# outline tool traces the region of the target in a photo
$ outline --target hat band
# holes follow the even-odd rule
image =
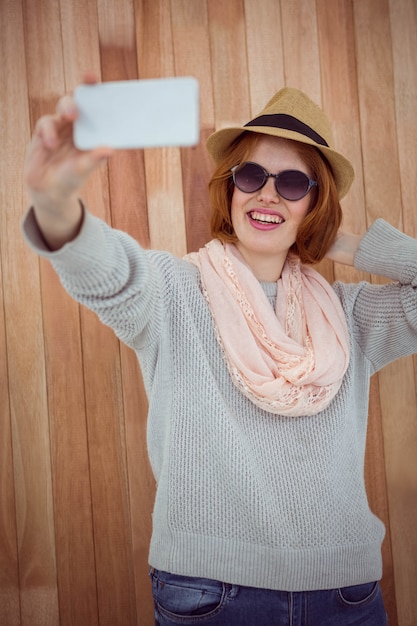
[[[262,115],[245,124],[245,127],[254,126],[266,126],[278,128],[296,132],[309,138],[319,144],[329,147],[329,144],[315,131],[310,127],[292,116],[285,114],[271,114],[267,115]]]

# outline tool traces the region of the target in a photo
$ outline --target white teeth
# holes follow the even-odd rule
[[[257,212],[252,210],[251,214],[251,218],[257,221],[267,223],[271,223],[280,224],[285,221],[282,217],[275,215],[266,214]]]

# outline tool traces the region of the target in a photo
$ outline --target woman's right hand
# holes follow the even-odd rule
[[[79,114],[72,96],[66,95],[59,100],[55,114],[42,116],[38,121],[27,154],[25,166],[25,181],[38,224],[46,241],[52,249],[57,249],[76,235],[82,220],[82,210],[78,199],[82,187],[90,175],[94,171],[112,155],[112,149],[104,147],[89,151],[78,150],[73,143],[73,124]],[[91,77],[85,81],[93,84],[96,80]]]

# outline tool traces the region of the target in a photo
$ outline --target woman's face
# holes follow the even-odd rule
[[[298,201],[288,201],[279,195],[275,187],[275,179],[270,177],[262,188],[252,193],[245,193],[234,187],[231,206],[231,218],[235,234],[238,239],[236,246],[259,280],[268,281],[275,281],[279,278],[289,250],[294,243],[299,226],[308,212],[311,202],[311,192]],[[260,138],[250,153],[247,160],[257,163],[270,173],[277,174],[285,170],[300,170],[312,178],[312,173],[300,157],[293,142],[289,140],[266,136]]]

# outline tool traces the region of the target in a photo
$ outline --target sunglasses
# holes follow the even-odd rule
[[[270,177],[275,178],[275,188],[279,195],[285,199],[291,201],[296,201],[301,199],[308,194],[311,188],[317,186],[317,182],[312,180],[303,172],[296,170],[286,170],[277,174],[267,172],[263,167],[256,163],[252,162],[245,162],[231,168],[234,185],[241,191],[247,193],[252,193],[262,188]]]

